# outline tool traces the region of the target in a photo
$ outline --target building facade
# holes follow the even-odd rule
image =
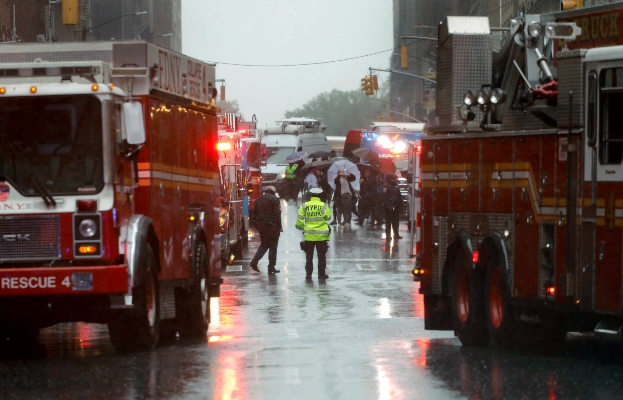
[[[181,0],[77,0],[77,24],[68,25],[63,23],[63,3],[58,0],[24,0],[16,1],[0,0],[0,40],[5,42],[16,40],[26,42],[61,42],[115,40],[145,40],[180,52],[182,48],[181,27]]]

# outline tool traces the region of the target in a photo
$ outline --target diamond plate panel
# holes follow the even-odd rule
[[[432,288],[433,294],[442,294],[442,284],[443,266],[447,255],[448,239],[448,218],[435,216],[434,218],[435,224],[433,224],[433,241],[438,243],[437,249],[433,254]]]

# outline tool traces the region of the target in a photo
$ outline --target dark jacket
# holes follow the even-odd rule
[[[374,177],[370,176],[371,177],[364,177],[361,183],[360,188],[360,195],[362,199],[372,199],[376,195],[377,185],[378,187],[378,182]]]
[[[334,195],[334,200],[339,198],[341,195],[341,186],[340,175],[338,175],[334,180],[336,187]],[[355,192],[351,184],[351,182],[352,182],[356,179],[354,175],[349,173],[346,177],[349,187],[349,189],[353,197],[355,196]]]
[[[268,233],[274,231],[278,233],[282,228],[281,213],[280,200],[273,194],[269,191],[267,191],[256,200],[254,205],[255,219],[261,234],[263,231]]]
[[[385,210],[390,211],[398,211],[402,209],[403,205],[403,201],[401,192],[396,184],[388,183],[387,189],[385,193],[383,194],[382,198],[382,202]]]

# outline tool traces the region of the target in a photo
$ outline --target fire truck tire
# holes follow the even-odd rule
[[[483,288],[484,279],[480,275],[479,270],[472,268],[465,263],[462,255],[460,252],[457,257],[452,277],[452,310],[454,329],[461,342],[465,346],[484,346],[488,344],[489,340],[485,319]]]
[[[204,243],[199,243],[197,250],[197,262],[198,271],[197,280],[188,291],[180,290],[176,299],[177,306],[178,326],[178,331],[181,337],[188,337],[205,336],[207,331],[210,318],[210,303],[208,291],[207,275],[208,263],[208,254]]]
[[[159,292],[155,254],[150,246],[146,246],[145,283],[133,289],[133,301],[134,309],[127,313],[121,313],[111,319],[108,325],[110,338],[116,350],[120,352],[143,350],[150,350],[156,347],[159,339],[160,327]]]
[[[494,256],[487,267],[485,289],[486,315],[488,332],[493,344],[497,346],[507,347],[513,343],[513,336],[517,328],[514,323],[513,310],[510,304],[510,289],[508,283],[508,276]]]

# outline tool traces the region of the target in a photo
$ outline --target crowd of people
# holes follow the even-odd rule
[[[286,183],[280,197],[286,201],[294,200],[297,206],[299,195],[302,191],[302,204],[298,212],[296,227],[302,230],[304,238],[300,246],[306,254],[306,279],[311,279],[313,271],[313,254],[317,252],[318,262],[318,279],[328,279],[326,272],[326,254],[331,232],[330,225],[337,225],[341,228],[350,229],[353,213],[357,218],[357,224],[363,226],[366,221],[372,226],[380,226],[385,222],[386,241],[401,239],[398,229],[400,216],[403,210],[404,204],[395,174],[384,174],[373,168],[365,168],[359,183],[360,190],[358,195],[352,184],[356,179],[355,175],[346,169],[340,169],[333,181],[335,189],[329,183],[326,171],[313,167],[306,170],[302,162],[290,163],[286,171]],[[268,250],[269,254],[268,274],[273,274],[281,272],[275,268],[278,239],[282,230],[281,219],[281,206],[274,187],[270,185],[256,202],[255,211],[261,243],[249,266],[255,271],[259,272],[258,263]],[[330,209],[333,201],[333,213]]]

